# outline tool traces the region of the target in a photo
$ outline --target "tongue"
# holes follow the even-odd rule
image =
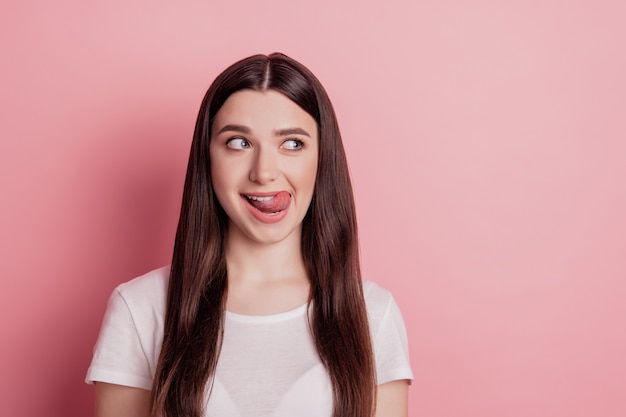
[[[253,206],[258,210],[265,213],[273,213],[285,210],[289,205],[290,201],[290,197],[289,193],[285,191],[281,191],[274,196],[274,198],[268,201],[260,201],[248,199],[249,203]]]

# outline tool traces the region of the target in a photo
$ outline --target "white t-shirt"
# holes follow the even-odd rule
[[[207,399],[206,416],[233,417],[331,417],[333,399],[330,379],[317,354],[306,321],[307,305],[289,311],[271,315],[251,316],[226,312],[223,343],[211,392]],[[111,295],[86,379],[90,383],[97,381],[147,389],[151,388],[162,343],[169,267],[163,267],[117,287]],[[364,291],[374,349],[378,384],[401,379],[413,380],[409,362],[406,332],[402,316],[391,294],[374,283],[364,281]]]

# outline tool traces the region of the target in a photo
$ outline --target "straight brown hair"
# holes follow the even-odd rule
[[[360,273],[356,217],[352,190],[346,158],[334,110],[326,92],[315,76],[303,65],[279,52],[268,56],[255,55],[235,63],[220,74],[211,85],[202,101],[194,133],[184,187],[181,212],[176,235],[168,292],[163,343],[152,388],[152,416],[157,417],[202,417],[206,393],[210,392],[222,342],[227,284],[227,274],[224,251],[228,227],[228,218],[213,191],[210,174],[209,142],[212,123],[216,114],[231,94],[244,89],[263,91],[270,89],[280,92],[297,104],[316,120],[319,133],[319,153],[317,174],[313,198],[302,225],[302,253],[311,286],[309,298],[309,325],[318,354],[331,379],[334,395],[334,417],[372,417],[375,406],[376,379],[373,353]]]

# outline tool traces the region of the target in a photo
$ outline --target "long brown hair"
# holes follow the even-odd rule
[[[235,63],[218,76],[208,90],[202,102],[196,124],[185,181],[181,211],[175,242],[168,292],[163,344],[152,389],[152,415],[160,417],[201,417],[204,408],[206,391],[212,384],[222,342],[227,284],[227,273],[224,253],[228,218],[218,201],[211,184],[209,149],[211,126],[215,115],[232,93],[243,89],[262,91],[272,89],[284,94],[313,117],[319,126],[319,155],[315,189],[311,204],[302,224],[302,252],[310,283],[310,328],[318,354],[331,379],[334,395],[334,417],[370,417],[374,410],[376,382],[373,354],[361,282],[354,201],[345,154],[333,107],[322,85],[310,71],[298,62],[282,54],[275,53],[268,56],[256,55]]]

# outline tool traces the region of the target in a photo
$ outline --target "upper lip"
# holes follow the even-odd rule
[[[281,191],[265,192],[247,192],[241,193],[242,196],[251,197],[273,197],[277,195],[279,193],[287,190],[279,190]],[[288,194],[291,195],[291,193]]]

